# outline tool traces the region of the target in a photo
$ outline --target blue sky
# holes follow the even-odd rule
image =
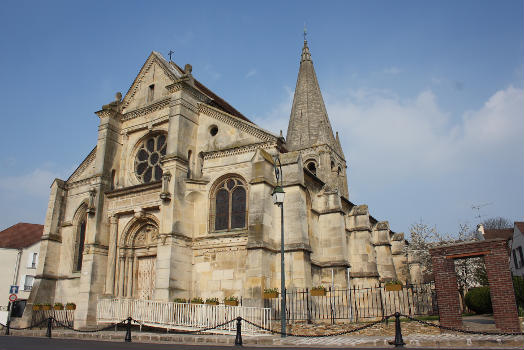
[[[143,1],[81,2],[61,1],[4,1],[0,15],[0,35],[2,75],[0,90],[2,131],[0,163],[0,230],[18,222],[44,223],[50,184],[55,177],[66,179],[96,144],[98,119],[93,112],[113,99],[115,91],[125,93],[152,49],[166,55],[170,48],[175,52],[173,58],[180,66],[191,62],[194,76],[262,127],[276,132],[286,130],[302,44],[302,27],[307,23],[309,45],[332,125],[339,132],[348,164],[349,199],[358,204],[368,204],[373,215],[380,220],[388,220],[393,230],[406,233],[412,223],[422,220],[444,232],[457,232],[459,223],[477,224],[471,205],[489,203],[480,210],[485,217],[500,216],[522,221],[524,212],[524,48],[523,1],[500,1],[274,1],[255,2],[243,1]]]

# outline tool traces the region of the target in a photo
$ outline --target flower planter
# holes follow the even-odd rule
[[[320,289],[312,289],[311,291],[311,295],[314,296],[325,296],[326,294],[326,290]]]
[[[234,300],[229,300],[231,301],[224,301],[224,304],[228,306],[238,306],[238,301]]]
[[[42,305],[41,308],[41,310],[47,310],[45,311],[50,310],[51,310],[52,306],[51,308],[51,305]]]
[[[386,284],[385,286],[385,290],[388,291],[401,291],[402,289],[402,285],[400,284]]]
[[[197,302],[191,301],[191,304],[205,304],[202,302]]]
[[[66,305],[65,309],[68,310],[76,310],[76,305]]]
[[[207,302],[204,304],[209,305],[215,305],[215,306],[220,304],[217,302]]]
[[[56,310],[64,310],[64,307],[62,306],[54,306],[53,309]]]
[[[278,298],[279,293],[277,292],[264,292],[263,296],[265,300],[266,299]]]
[[[33,305],[32,308],[33,311],[39,311],[41,310],[41,306],[39,305]]]

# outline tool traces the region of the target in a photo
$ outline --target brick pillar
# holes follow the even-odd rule
[[[491,298],[496,327],[503,332],[520,332],[520,329],[512,280],[512,277],[509,269],[507,244],[504,240],[497,242],[493,242],[491,253],[484,256],[484,259],[487,272]]]
[[[441,325],[449,327],[462,328],[462,317],[459,302],[459,296],[457,286],[457,280],[455,271],[454,260],[443,256],[432,256],[433,267],[439,312]]]

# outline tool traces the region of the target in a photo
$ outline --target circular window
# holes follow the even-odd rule
[[[215,125],[214,125],[210,128],[210,132],[211,136],[215,136],[218,132],[218,127]]]
[[[139,180],[144,183],[161,180],[163,172],[160,162],[160,158],[166,154],[166,136],[162,134],[151,137],[142,142],[138,149],[135,159],[135,171]]]

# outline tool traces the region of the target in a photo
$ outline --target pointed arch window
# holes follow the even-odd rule
[[[83,218],[78,227],[77,240],[76,245],[74,268],[75,271],[81,271],[83,259],[83,254],[85,238],[86,230],[86,220],[87,219]]]
[[[211,198],[210,229],[213,231],[224,231],[238,229],[245,229],[247,226],[247,188],[245,182],[238,177],[229,177],[220,180],[214,188]]]

